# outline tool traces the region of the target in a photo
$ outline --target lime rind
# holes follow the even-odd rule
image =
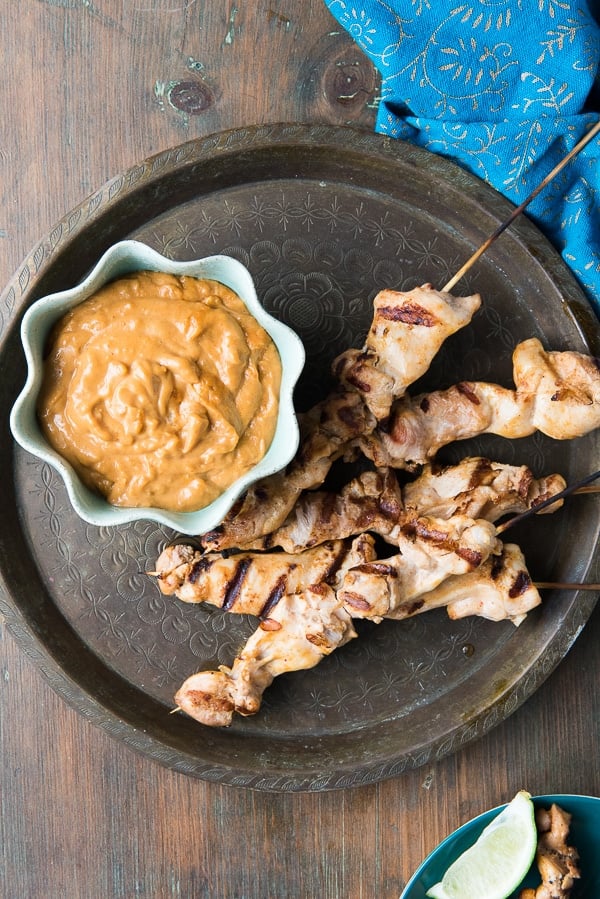
[[[448,869],[441,881],[430,888],[426,895],[432,899],[507,899],[524,879],[534,859],[537,845],[537,835],[533,802],[529,793],[522,790],[514,798],[482,832],[475,844],[461,854]]]

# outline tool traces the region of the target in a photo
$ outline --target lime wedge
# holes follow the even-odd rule
[[[528,792],[520,791],[514,798],[482,832],[476,843],[467,850],[448,868],[442,880],[430,888],[426,895],[432,899],[506,899],[520,884],[525,877],[534,859],[537,845],[537,835],[533,803]]]

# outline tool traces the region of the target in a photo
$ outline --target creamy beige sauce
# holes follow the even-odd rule
[[[131,507],[150,506],[176,511],[192,511],[206,506],[265,455],[276,429],[282,364],[273,341],[235,293],[218,282],[143,271],[111,283],[65,315],[52,332],[45,363],[43,384],[38,403],[38,416],[49,443],[73,465],[84,482],[115,505]]]

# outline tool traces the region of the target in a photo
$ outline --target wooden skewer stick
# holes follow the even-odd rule
[[[561,499],[580,491],[592,482],[600,477],[600,469],[585,478],[569,486],[540,503],[522,513],[516,515],[500,525],[496,528],[496,533],[499,535],[511,527],[532,515],[536,514],[545,508],[550,506]]]
[[[575,590],[596,591],[600,591],[600,584],[586,583],[548,582],[534,582],[534,586],[538,589],[562,589]]]
[[[551,171],[521,204],[515,208],[507,220],[498,227],[493,233],[465,263],[443,288],[443,292],[449,292],[471,267],[490,246],[502,232],[508,228],[527,206],[580,151],[600,132],[600,119],[575,146]]]

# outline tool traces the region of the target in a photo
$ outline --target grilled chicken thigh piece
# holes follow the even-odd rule
[[[485,433],[493,433],[508,437],[521,436],[531,432],[529,425],[530,415],[518,402],[515,392],[497,385],[483,382],[461,382],[446,389],[410,397],[406,395],[394,404],[389,421],[383,426],[358,438],[357,443],[362,453],[379,467],[387,466],[412,471],[435,458],[441,448],[451,443],[475,437]]]
[[[561,475],[554,473],[536,479],[527,465],[514,466],[475,456],[465,458],[458,464],[442,466],[429,464],[425,466],[418,477],[404,486],[402,490],[402,497],[407,515],[414,509],[420,513],[448,519],[457,513],[477,519],[481,518],[494,522],[508,514],[519,514],[533,508],[566,488],[566,481]],[[540,514],[555,512],[562,506],[564,500],[560,500],[544,509]]]
[[[440,607],[446,607],[448,615],[453,620],[471,616],[481,617],[494,621],[510,620],[515,625],[521,624],[528,612],[541,603],[541,598],[529,575],[523,554],[516,544],[505,544],[500,554],[491,556],[476,569],[463,575],[451,576],[434,589],[398,606],[387,617],[399,620]]]
[[[479,567],[490,555],[500,553],[502,544],[496,537],[496,529],[492,523],[457,515],[449,520],[422,517],[409,522],[401,528],[397,538],[399,553],[389,558],[362,563],[349,569],[344,574],[338,596],[352,616],[380,621],[384,617],[390,617],[397,608],[410,603],[422,595],[434,589],[451,575],[463,574]]]
[[[584,354],[571,351],[563,352],[551,351],[546,353],[539,340],[533,338],[520,343],[513,354],[514,379],[519,397],[533,397],[532,427],[553,438],[561,440],[577,438],[600,426],[600,360]]]
[[[347,569],[375,558],[374,539],[367,534],[356,537],[350,544],[341,540],[328,541],[316,547],[297,554],[244,552],[225,556],[217,553],[204,555],[193,547],[178,544],[166,547],[158,558],[154,572],[161,592],[189,603],[205,602],[229,612],[268,617],[284,596],[301,593],[311,586],[323,584],[337,589]]]
[[[481,302],[479,295],[462,298],[434,291],[430,284],[407,293],[384,291],[375,298],[373,320],[365,351],[350,351],[351,355],[365,353],[365,363],[357,367],[355,357],[351,363],[343,352],[331,366],[338,387],[301,418],[301,442],[297,454],[285,471],[265,478],[249,488],[241,502],[234,507],[218,528],[199,537],[206,551],[240,547],[250,544],[282,524],[302,492],[322,485],[335,459],[347,453],[352,443],[375,428],[378,420],[371,408],[381,409],[382,400],[376,398],[383,378],[388,412],[394,398],[402,395],[408,386],[426,371],[446,337],[468,324]]]
[[[264,691],[279,674],[314,667],[326,655],[356,636],[351,617],[344,609],[332,588],[324,584],[314,584],[303,592],[282,597],[267,619],[263,620],[233,663],[232,667],[221,666],[218,671],[205,671],[194,674],[184,682],[174,698],[177,706],[199,722],[212,726],[225,726],[231,724],[234,711],[245,716],[254,714],[259,710]]]
[[[513,439],[525,437],[539,431],[555,439],[571,439],[582,436],[600,426],[600,368],[596,359],[577,352],[546,352],[535,337],[517,345],[513,354],[513,374],[516,390],[484,382],[461,382],[447,389],[411,397],[405,396],[394,402],[390,418],[386,425],[360,437],[358,443],[363,453],[377,465],[411,469],[432,459],[440,448],[452,442],[490,433]]]
[[[396,540],[398,530],[408,521],[423,514],[448,519],[456,513],[495,522],[505,514],[517,514],[532,508],[565,488],[567,483],[556,473],[536,480],[528,466],[515,466],[491,461],[482,457],[469,457],[455,465],[442,466],[426,465],[418,478],[400,488],[396,475],[392,469],[384,468],[364,472],[346,484],[338,493],[327,491],[308,491],[301,496],[283,524],[274,531],[242,549],[268,549],[279,547],[290,553],[301,552],[305,549],[331,539],[343,538],[367,531],[377,534],[393,545]],[[563,504],[560,500],[542,512],[555,512]]]
[[[542,881],[536,889],[526,888],[519,893],[519,899],[568,899],[581,876],[578,851],[575,847],[567,845],[571,819],[571,815],[556,804],[552,804],[550,809],[536,809],[536,824],[539,836],[536,854],[536,862]]]
[[[402,396],[407,387],[427,372],[433,358],[447,338],[470,322],[481,303],[480,295],[457,297],[435,290],[429,283],[405,293],[384,289],[375,297],[373,320],[362,349],[348,349],[334,361],[333,373],[340,384],[359,391],[372,414],[379,420],[388,417],[394,397]]]
[[[338,493],[330,491],[308,491],[302,494],[291,512],[281,526],[243,549],[268,549],[279,547],[290,553],[297,553],[331,539],[343,538],[367,531],[384,536],[396,527],[403,514],[403,501],[397,478],[392,469],[386,468],[364,472],[344,485]]]

